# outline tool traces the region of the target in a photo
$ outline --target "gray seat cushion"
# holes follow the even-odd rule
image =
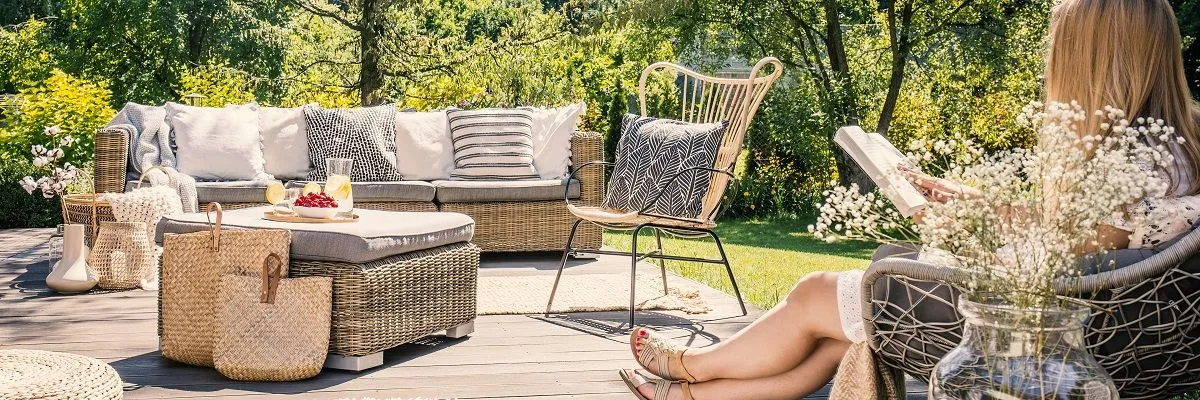
[[[387,182],[352,182],[353,197],[355,202],[432,202],[435,197],[435,188],[432,183],[424,181],[389,181]]]
[[[224,211],[221,229],[286,229],[292,232],[290,256],[295,259],[357,263],[364,263],[396,255],[463,242],[469,242],[473,238],[474,221],[464,214],[441,212],[394,212],[359,209],[354,211],[361,217],[357,223],[287,223],[267,220],[262,217],[268,207],[257,207],[239,210]],[[159,223],[156,230],[156,242],[161,243],[165,234],[188,233],[211,230],[204,213],[191,213],[165,217]]]
[[[562,180],[496,181],[456,181],[441,180],[432,182],[436,189],[436,197],[439,202],[446,203],[518,201],[532,201],[563,200],[566,193],[572,198],[578,198],[580,190],[578,180],[570,180],[569,193],[564,191],[568,188]]]
[[[435,195],[435,189],[432,183],[422,181],[396,181],[392,182],[352,182],[354,200],[357,202],[433,202]],[[244,181],[234,181],[232,182],[196,182],[198,203],[203,204],[210,202],[231,203],[265,203],[265,192],[266,182]],[[131,190],[136,185],[136,181],[130,181],[126,186],[127,190]]]

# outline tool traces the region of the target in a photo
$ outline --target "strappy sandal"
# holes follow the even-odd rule
[[[694,400],[690,393],[689,383],[681,381],[672,381],[664,379],[646,377],[640,370],[620,370],[619,374],[630,390],[641,400],[667,400],[673,384],[677,383],[681,385],[683,400]],[[653,398],[649,398],[641,394],[638,387],[651,382],[654,386],[654,394]]]
[[[652,330],[642,327],[632,329],[630,336],[630,347],[634,357],[641,366],[649,372],[661,378],[692,383],[698,382],[687,370],[682,363],[682,356],[688,348],[677,344],[668,338]],[[640,353],[635,346],[640,332],[647,332],[646,336],[643,341],[643,347]],[[650,369],[649,364],[656,359],[658,368]]]

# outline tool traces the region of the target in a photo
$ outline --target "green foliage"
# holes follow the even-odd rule
[[[35,176],[41,171],[24,162],[1,162],[0,167],[0,205],[0,229],[35,227],[52,227],[61,222],[61,205],[57,198],[47,199],[35,192],[32,196],[20,187],[19,182],[24,176]]]
[[[42,21],[31,20],[9,28],[0,26],[0,93],[15,93],[21,88],[35,84],[45,79],[53,68],[53,57],[48,51],[45,33],[46,23]]]
[[[244,72],[224,66],[208,65],[185,71],[182,75],[180,82],[181,94],[185,95],[195,93],[204,95],[203,105],[219,107],[228,104],[241,104],[254,101],[254,96],[251,91],[249,80]]]
[[[94,133],[112,118],[115,112],[110,105],[110,94],[106,86],[73,77],[59,70],[54,70],[47,79],[35,85],[22,89],[19,93],[20,102],[18,109],[4,119],[4,127],[0,129],[0,159],[10,162],[27,162],[31,157],[29,152],[32,145],[40,144],[50,148],[59,147],[59,138],[44,135],[44,128],[51,126],[59,126],[64,134],[74,136],[76,144],[64,149],[66,153],[65,161],[79,167],[90,161],[94,150]]]

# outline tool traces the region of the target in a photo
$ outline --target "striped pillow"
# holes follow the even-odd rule
[[[450,180],[532,180],[539,179],[539,175],[533,165],[532,115],[529,111],[518,109],[492,109],[470,110],[448,109],[446,113],[454,149],[454,168],[450,176]]]

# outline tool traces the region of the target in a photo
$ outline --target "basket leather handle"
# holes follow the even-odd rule
[[[280,281],[282,272],[283,262],[280,256],[275,253],[271,253],[264,259],[262,275],[262,286],[260,296],[260,303],[270,304],[274,304],[277,291]]]
[[[140,177],[135,186],[135,189],[141,187],[141,186],[152,171],[158,170],[163,172],[168,178],[169,183],[174,186],[175,182],[174,176],[170,172],[175,170],[168,166],[156,165],[158,166],[153,166],[142,172]]]
[[[215,251],[219,251],[219,238],[221,231],[221,227],[223,212],[221,205],[216,202],[211,202],[207,204],[205,211],[209,224],[213,225],[212,230],[212,249]],[[215,208],[215,222],[211,215],[213,212]]]

